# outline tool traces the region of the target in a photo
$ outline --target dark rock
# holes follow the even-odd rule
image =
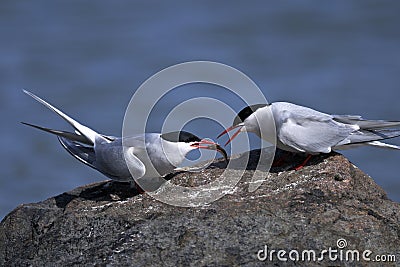
[[[251,154],[251,162],[245,175],[232,193],[209,205],[198,208],[183,208],[164,204],[145,194],[139,194],[123,184],[102,182],[85,186],[38,203],[21,205],[4,218],[0,225],[0,266],[110,265],[115,266],[265,266],[273,265],[284,266],[301,266],[327,265],[355,266],[366,265],[361,253],[365,250],[372,250],[370,258],[374,259],[375,255],[393,255],[400,261],[400,205],[387,199],[385,192],[369,177],[339,154],[316,156],[300,171],[287,170],[290,166],[275,168],[256,192],[248,192],[248,179],[254,171],[252,167],[259,153],[254,150]],[[319,258],[321,250],[337,249],[337,241],[340,237],[347,241],[347,246],[342,249],[343,261],[330,261],[327,253],[322,261],[291,261],[288,255],[291,250],[297,250],[301,254],[303,250],[315,250]],[[171,176],[173,183],[193,186],[210,181],[223,171],[223,163],[217,162],[212,167],[197,173],[179,173]],[[266,244],[269,251],[284,249],[287,262],[279,261],[275,252],[272,263],[269,259],[262,261],[257,259],[258,251],[264,249]],[[361,261],[345,262],[346,250],[359,250]],[[289,156],[288,162],[302,163],[301,156]]]

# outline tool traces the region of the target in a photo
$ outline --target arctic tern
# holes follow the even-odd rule
[[[197,149],[206,149],[215,150],[221,153],[227,161],[227,155],[224,149],[220,147],[217,143],[205,139],[201,139],[194,134],[184,131],[179,131],[167,133],[146,133],[128,137],[124,140],[120,137],[108,136],[100,134],[86,126],[81,124],[64,113],[29,91],[23,90],[23,92],[27,94],[60,116],[74,128],[75,132],[60,131],[22,122],[24,124],[57,135],[61,144],[70,154],[83,163],[95,169],[115,181],[122,182],[128,182],[136,186],[135,180],[140,179],[139,189],[147,190],[141,186],[146,184],[146,180],[156,179],[155,181],[160,185],[158,178],[174,171],[176,167],[180,165],[190,151]]]
[[[310,108],[286,102],[275,102],[271,104],[258,104],[245,107],[240,111],[234,119],[233,125],[221,133],[218,138],[232,130],[238,129],[229,139],[225,145],[229,144],[240,132],[252,132],[261,138],[273,144],[276,143],[276,147],[285,151],[297,153],[304,153],[308,155],[304,163],[295,169],[302,168],[312,156],[321,153],[329,153],[333,150],[339,150],[364,145],[400,150],[399,146],[388,144],[379,141],[400,136],[400,121],[366,120],[357,115],[331,115],[314,110]]]

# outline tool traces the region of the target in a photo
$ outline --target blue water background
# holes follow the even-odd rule
[[[193,3],[188,1],[70,1],[9,1],[0,2],[0,87],[1,135],[0,219],[21,203],[37,202],[88,183],[104,180],[104,176],[78,162],[61,148],[55,137],[21,125],[20,120],[61,129],[69,129],[63,121],[21,92],[22,87],[28,89],[56,105],[81,122],[103,133],[120,136],[125,109],[136,88],[154,73],[172,65],[191,60],[209,60],[228,64],[244,72],[257,83],[269,101],[289,101],[333,114],[359,114],[372,119],[400,120],[400,1],[263,1],[201,1]],[[400,179],[399,174],[400,152],[370,148],[361,148],[343,152],[354,164],[367,173],[387,192],[390,199],[400,202]],[[182,90],[160,104],[159,117],[155,116],[149,124],[149,130],[158,131],[163,119],[162,115],[180,101],[196,96],[213,96],[227,102],[231,100],[220,90],[198,87],[194,90]],[[220,126],[211,123],[208,128],[201,124],[192,123],[189,129],[199,135],[214,137],[221,131]],[[242,102],[232,99],[232,107],[238,111],[243,107]],[[400,145],[399,138],[390,141]]]

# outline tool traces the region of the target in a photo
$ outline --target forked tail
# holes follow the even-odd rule
[[[84,143],[93,145],[98,137],[108,142],[109,140],[88,127],[81,124],[64,113],[50,104],[45,101],[27,90],[23,90],[23,92],[35,99],[37,101],[45,106],[60,116],[74,128],[77,134],[61,131],[59,131],[27,123],[23,123],[25,124],[47,132],[55,134],[62,137],[68,138],[72,140]]]

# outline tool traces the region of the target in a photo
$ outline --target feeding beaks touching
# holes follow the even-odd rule
[[[205,139],[203,139],[198,142],[193,142],[191,145],[191,146],[196,148],[201,149],[215,150],[221,153],[226,161],[228,161],[228,157],[226,151],[218,144],[212,141]]]

